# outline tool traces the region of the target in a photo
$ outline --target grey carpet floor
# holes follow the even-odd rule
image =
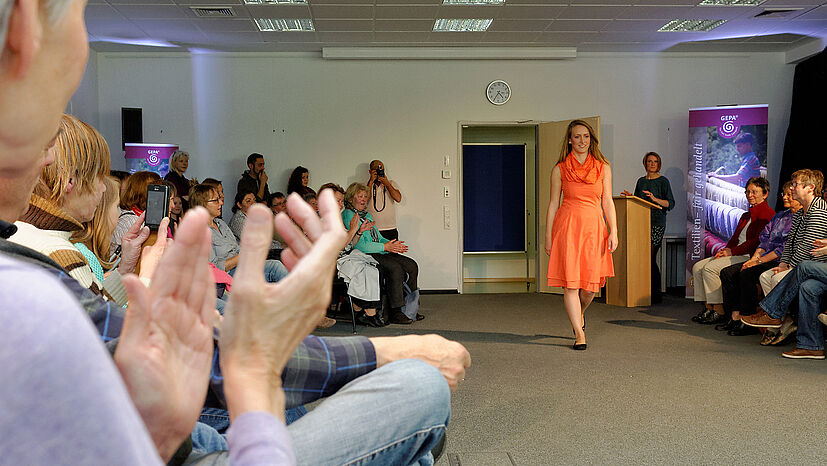
[[[380,329],[358,327],[362,336],[437,333],[466,345],[474,360],[465,381],[453,395],[447,448],[438,465],[664,464],[823,464],[827,459],[827,408],[824,404],[827,381],[827,361],[783,359],[779,354],[793,346],[760,347],[757,336],[731,337],[689,320],[700,309],[688,300],[667,296],[663,303],[649,308],[626,309],[595,302],[586,312],[588,351],[572,351],[573,336],[559,296],[532,294],[479,295],[425,295],[420,303],[426,320],[407,326],[394,325]],[[342,322],[318,335],[349,335],[350,325]]]

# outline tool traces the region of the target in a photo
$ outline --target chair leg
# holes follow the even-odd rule
[[[356,320],[354,307],[352,297],[349,295],[347,295],[349,301],[351,313],[352,321],[352,331],[354,335],[357,334],[356,325]]]

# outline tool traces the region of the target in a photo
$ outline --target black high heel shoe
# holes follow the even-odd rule
[[[378,313],[372,316],[370,316],[363,312],[361,312],[356,318],[357,322],[365,326],[377,328],[382,327],[386,325]]]
[[[587,348],[587,344],[585,343],[579,343],[581,344],[576,343],[573,345],[573,349],[576,350],[586,350]]]

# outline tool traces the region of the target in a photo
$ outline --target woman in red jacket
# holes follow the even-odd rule
[[[691,320],[706,324],[721,323],[727,320],[723,307],[723,299],[720,275],[722,269],[731,265],[746,262],[759,246],[759,234],[769,222],[775,213],[766,201],[769,191],[769,182],[763,177],[753,177],[748,180],[745,191],[746,198],[750,205],[749,211],[743,214],[734,233],[724,249],[720,250],[715,256],[698,261],[693,267],[694,289],[694,301],[705,303],[704,309]]]

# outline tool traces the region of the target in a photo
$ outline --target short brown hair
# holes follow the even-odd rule
[[[121,199],[119,204],[121,208],[126,210],[136,207],[142,210],[146,210],[147,194],[147,187],[151,184],[159,184],[162,180],[158,173],[142,171],[143,172],[137,172],[131,175],[123,182]]]
[[[319,188],[319,193],[326,189],[330,189],[334,191],[334,192],[338,192],[344,195],[345,194],[345,190],[339,185],[334,183],[326,183]]]
[[[646,167],[647,159],[650,155],[656,158],[658,166],[657,167],[657,171],[658,173],[661,169],[662,165],[662,161],[661,157],[658,153],[654,152],[647,152],[644,156],[642,161],[644,168]]]
[[[824,182],[824,176],[820,170],[806,169],[795,171],[791,176],[791,180],[796,182],[800,181],[806,185],[814,185],[813,194],[816,196],[821,196]]]
[[[89,193],[95,189],[97,179],[102,179],[109,174],[110,166],[110,154],[108,146],[104,138],[93,127],[71,115],[64,114],[61,119],[54,150],[55,161],[42,169],[40,178],[34,192],[38,195],[61,205],[71,179],[74,185],[74,189],[82,193]]]
[[[745,186],[753,185],[758,187],[762,189],[763,193],[765,194],[769,193],[770,185],[767,179],[759,176],[751,177],[747,182]]]
[[[203,183],[191,188],[189,192],[190,204],[193,207],[199,206],[206,207],[208,202],[212,196],[218,194],[217,187]]]

